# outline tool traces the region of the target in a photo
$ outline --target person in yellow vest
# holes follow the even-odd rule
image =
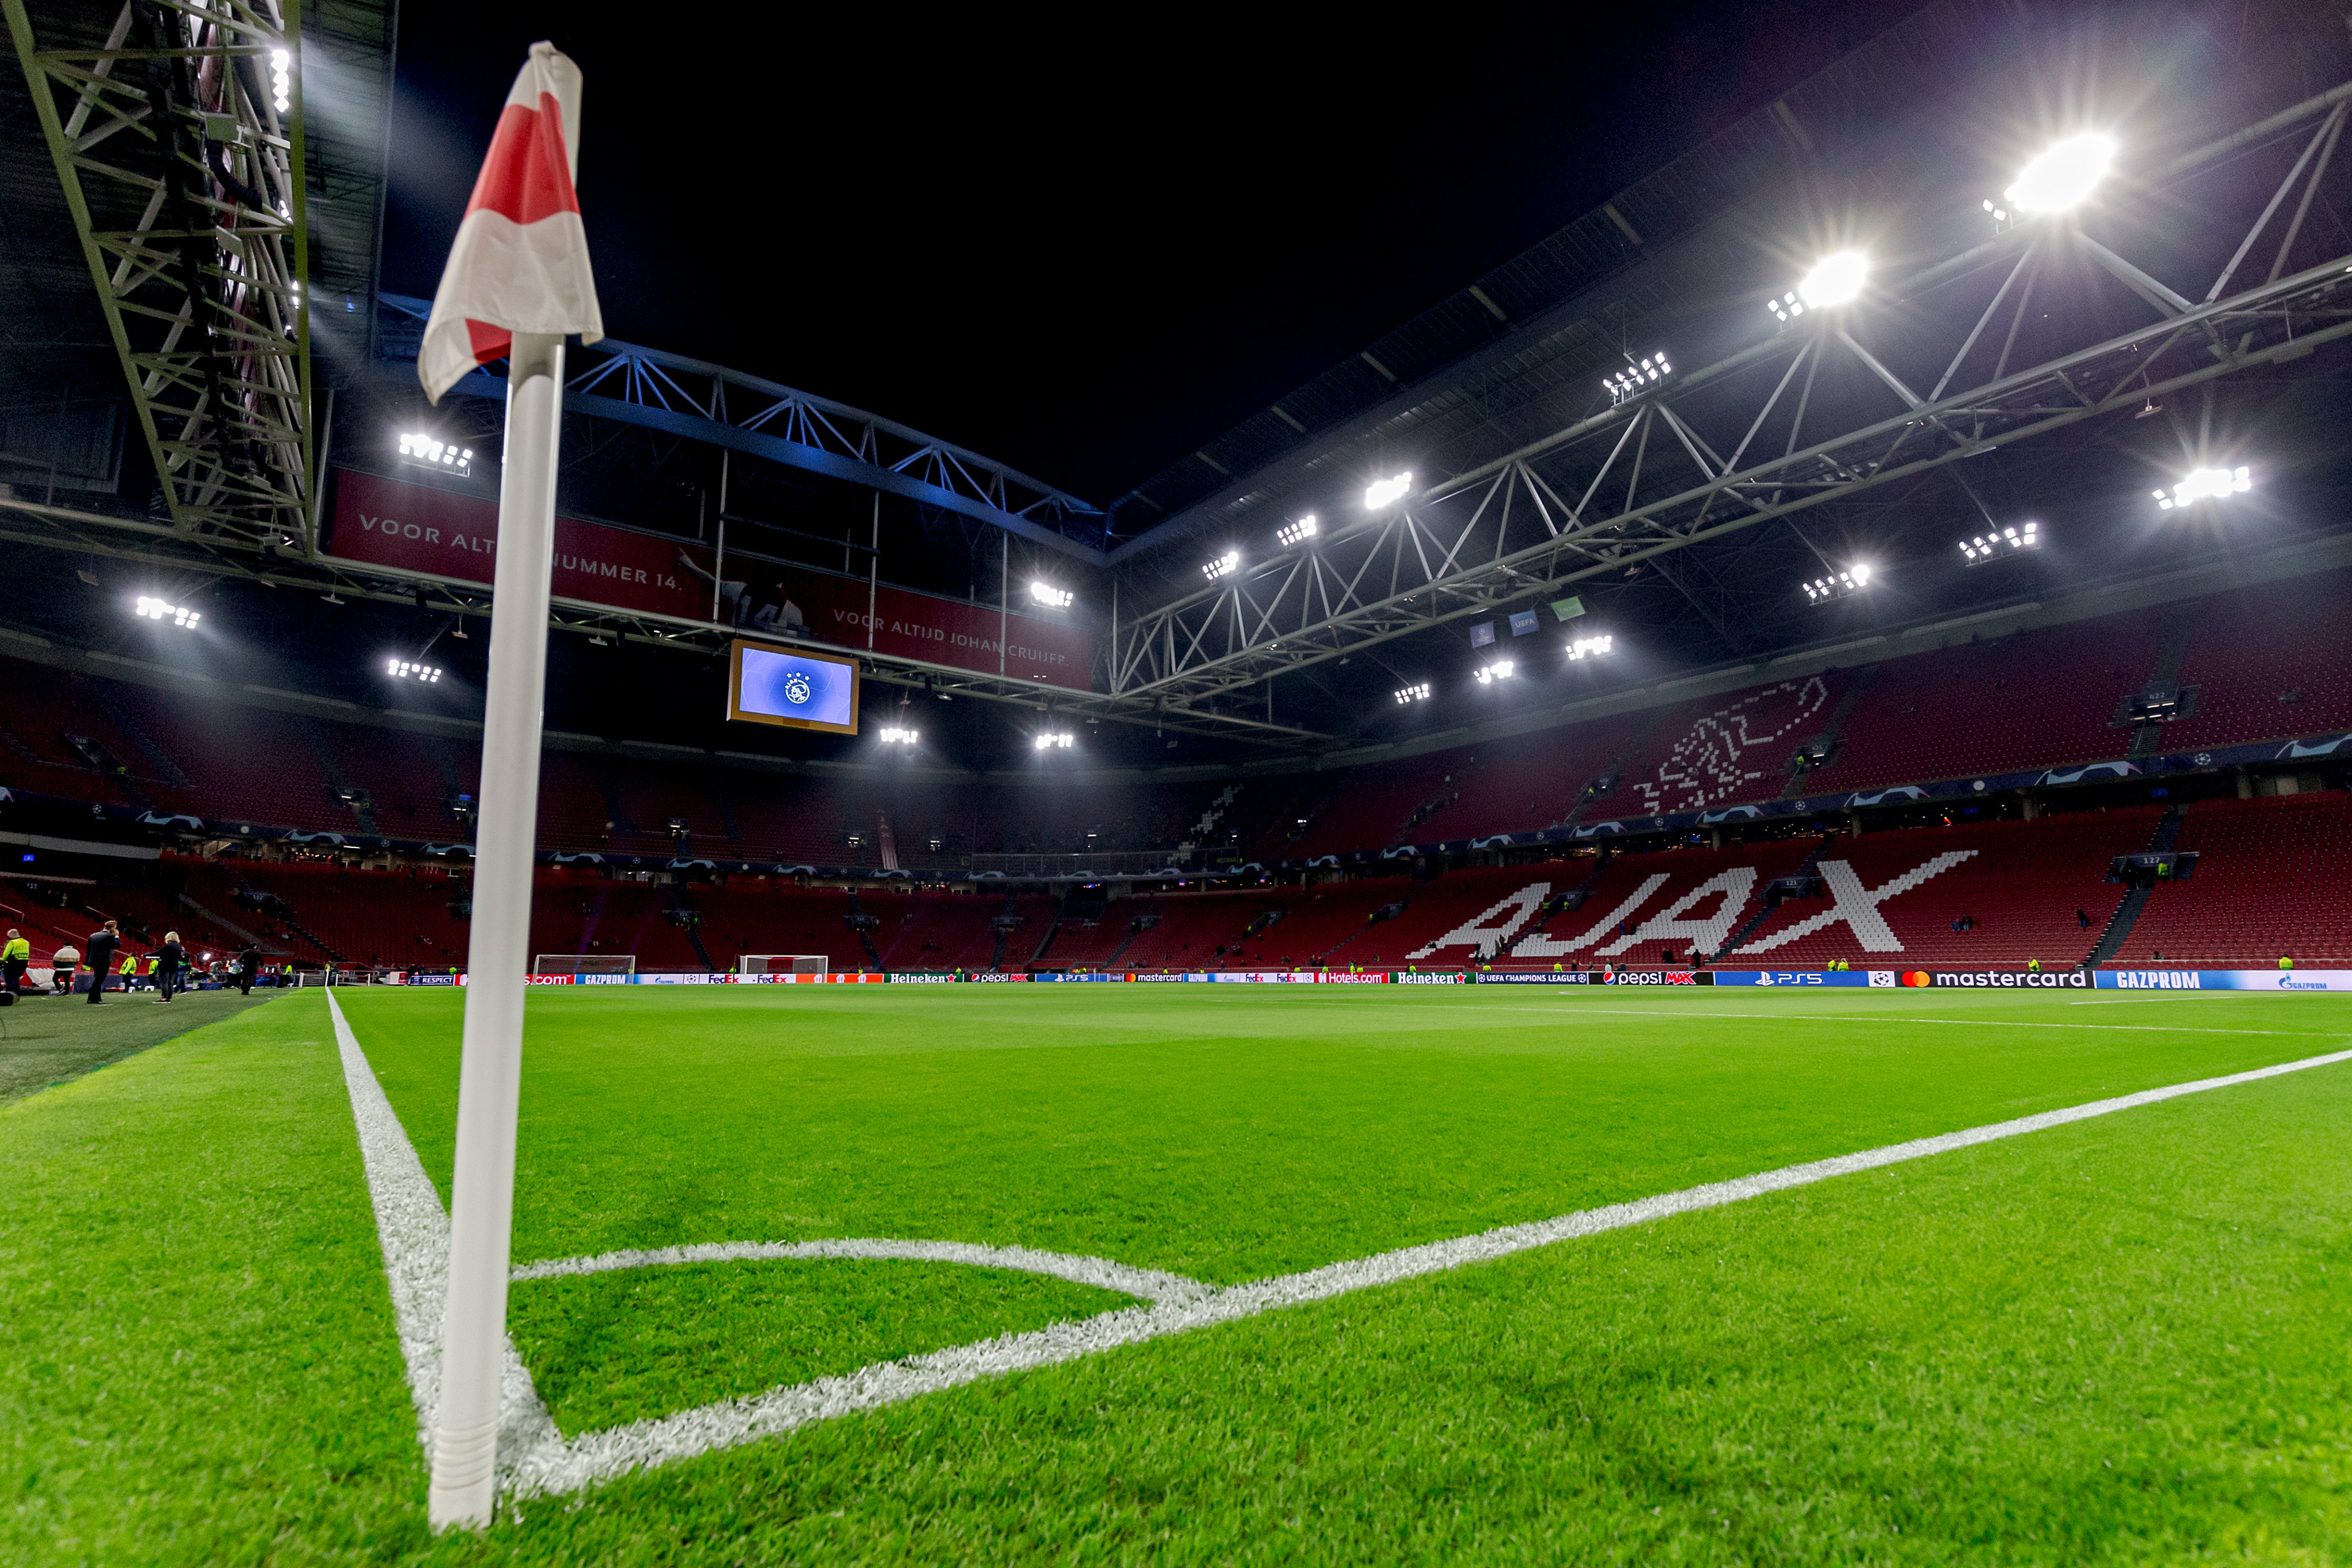
[[[138,969],[138,960],[135,955],[126,953],[121,958],[119,967],[121,989],[127,994],[134,988]]]
[[[2283,971],[2291,970],[2295,967],[2293,957],[2282,955],[2278,960],[2278,968]]]
[[[2037,957],[2029,961],[2028,968],[2029,972],[2039,973],[2042,969]]]
[[[0,943],[0,988],[12,1002],[21,994],[22,979],[30,964],[30,949],[28,942],[16,928],[8,928],[5,941]]]

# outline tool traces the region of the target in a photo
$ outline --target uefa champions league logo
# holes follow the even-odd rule
[[[783,692],[787,701],[795,706],[803,706],[808,703],[813,694],[811,683],[803,673],[793,671],[786,675],[783,685]]]

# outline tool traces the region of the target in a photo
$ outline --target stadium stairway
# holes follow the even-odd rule
[[[2128,890],[2082,966],[2095,968],[2112,956],[2128,938],[2149,901],[2153,887],[2134,887]],[[2177,805],[2165,811],[2145,852],[2158,854],[2173,849],[2182,823],[2182,809]]]
[[[1766,922],[1777,907],[1776,904],[1766,902],[1760,904],[1757,911],[1733,933],[1714,956],[1718,961],[1735,951]],[[1809,855],[1787,876],[1811,879],[1816,873],[1819,863],[1824,853],[1837,840],[1837,835],[1823,834]]]
[[[2271,967],[2283,954],[2307,967],[2352,967],[2352,795],[2332,791],[2287,797],[2200,801],[2187,811],[2176,846],[2200,855],[2191,878],[2158,887],[2128,936],[2106,961],[2108,967]]]

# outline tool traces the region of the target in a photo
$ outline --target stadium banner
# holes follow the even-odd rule
[[[1704,970],[1622,970],[1612,973],[1604,973],[1597,977],[1600,983],[1610,985],[1709,986],[1716,982],[1716,973]]]
[[[525,977],[525,985],[530,986],[568,986],[573,984],[575,977],[570,974],[532,974]]]
[[[1123,982],[1127,977],[1122,974],[1114,974],[1092,972],[1077,973],[1056,971],[1045,971],[1034,974],[1031,977],[1034,982]]]
[[[955,973],[947,971],[929,971],[918,972],[892,971],[886,976],[887,984],[918,984],[933,985],[956,983],[959,977]]]
[[[1335,973],[1327,972],[1321,975],[1319,984],[1386,984],[1390,978],[1385,971],[1362,972],[1359,971]]]
[[[1725,970],[1715,972],[1714,985],[1724,987],[1742,986],[1763,987],[1849,987],[1853,988],[1892,987],[1895,983],[1893,971],[1810,970],[1806,971],[1745,971]]]
[[[1086,628],[961,601],[729,552],[727,579],[740,585],[720,610],[748,632],[918,659],[978,673],[1007,674],[1077,690],[1092,689],[1094,643]],[[327,553],[339,559],[479,586],[492,582],[499,523],[496,500],[341,467],[337,469]],[[557,517],[551,591],[559,599],[702,622],[712,619],[714,554],[709,547],[616,526]]]
[[[858,971],[819,974],[789,974],[747,975],[729,973],[709,977],[709,984],[884,984],[888,977],[882,974]]]
[[[2298,993],[2352,991],[2352,970],[2335,969],[2254,970],[2098,970],[2094,976],[2097,988],[2136,990],[2208,990]]]
[[[1892,985],[1903,988],[2067,989],[2094,988],[2091,973],[2076,970],[1970,969],[1943,970],[1873,971],[1873,985]],[[1876,978],[1878,973],[1891,976],[1886,981]]]
[[[1458,972],[1391,971],[1391,983],[1403,985],[1453,985],[1465,983],[1465,976]]]
[[[966,977],[967,983],[999,983],[1029,982],[1033,977],[1026,973],[1006,973],[987,972],[969,974]]]
[[[1582,971],[1481,973],[1474,977],[1477,984],[1557,985],[1587,985],[1600,982],[1600,976]]]

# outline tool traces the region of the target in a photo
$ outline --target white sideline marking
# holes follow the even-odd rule
[[[636,1470],[787,1433],[806,1424],[881,1407],[992,1377],[1073,1361],[1107,1351],[1521,1252],[2177,1099],[2352,1061],[2349,1049],[2273,1065],[2157,1088],[1381,1254],[950,1348],[564,1439],[555,1430],[510,1344],[499,1461],[501,1489],[511,1500],[572,1492]],[[447,1225],[436,1195],[329,992],[424,1437],[437,1388],[438,1308],[445,1291]],[[622,1253],[524,1267],[518,1279],[698,1259],[697,1254],[769,1245],[753,1243]],[[843,1245],[947,1249],[957,1244],[850,1242]],[[999,1258],[1027,1249],[972,1249]]]
[[[438,1398],[442,1318],[446,1296],[450,1223],[436,1190],[329,987],[326,995],[346,1079],[401,1344],[419,1421],[419,1439],[429,1460]],[[539,1455],[562,1447],[562,1439],[510,1337],[505,1350],[499,1449],[502,1464],[510,1456]]]
[[[593,1256],[538,1261],[515,1267],[509,1278],[516,1282],[634,1268],[711,1262],[788,1260],[896,1260],[945,1262],[1041,1274],[1159,1302],[1196,1300],[1212,1293],[1213,1288],[1181,1275],[1128,1266],[1107,1259],[1026,1249],[944,1241],[875,1239],[834,1239],[798,1242],[732,1242],[609,1252]]]

